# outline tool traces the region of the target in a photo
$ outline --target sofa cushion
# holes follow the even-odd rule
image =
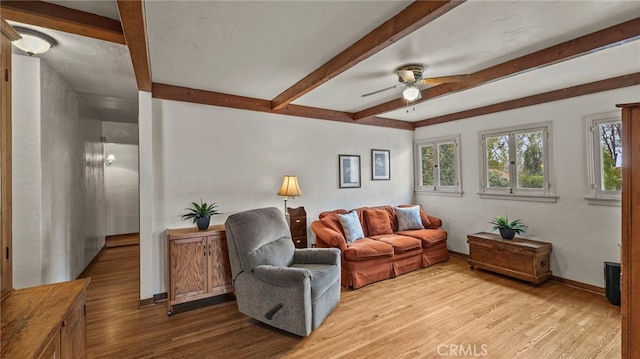
[[[364,233],[358,215],[354,210],[346,214],[338,214],[338,218],[344,232],[347,243],[353,242],[359,239],[364,238]]]
[[[420,229],[424,229],[420,215],[420,206],[415,206],[413,207],[397,207],[396,212],[398,223],[398,231],[411,230]]]
[[[385,235],[371,236],[372,239],[392,245],[396,253],[405,252],[409,250],[421,248],[421,240],[412,237],[396,234],[387,234]]]
[[[364,238],[347,244],[347,248],[344,252],[344,258],[351,261],[362,260],[378,257],[389,257],[393,255],[394,249],[392,245],[379,241],[368,238]]]
[[[320,221],[324,226],[337,232],[343,235],[344,235],[344,232],[341,225],[337,214],[330,214],[332,215],[328,215],[321,218]]]
[[[423,230],[415,230],[401,231],[396,233],[399,234],[416,238],[422,241],[422,247],[427,248],[439,243],[447,240],[447,232],[441,229],[425,229]]]
[[[429,217],[424,210],[424,209],[422,205],[418,205],[420,209],[420,216],[422,223],[425,228],[430,228],[432,225],[431,221]],[[402,208],[413,207],[417,205],[413,204],[403,204],[405,205],[400,205],[397,207]],[[441,226],[437,226],[436,228],[437,228]]]
[[[369,235],[372,235],[393,234],[390,218],[387,212],[383,209],[365,209],[364,213],[367,225]]]

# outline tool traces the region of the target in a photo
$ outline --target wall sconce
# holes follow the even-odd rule
[[[22,38],[12,42],[13,44],[21,50],[31,56],[35,54],[42,54],[47,52],[50,48],[55,46],[58,44],[56,40],[47,35],[32,29],[16,26],[14,28],[18,34],[20,34]]]
[[[107,166],[111,166],[115,160],[115,156],[113,154],[109,154],[106,159],[106,164]]]
[[[277,195],[280,196],[284,196],[284,213],[288,221],[287,202],[288,199],[293,199],[297,196],[301,196],[301,191],[298,184],[297,177],[290,175],[285,175],[283,181],[282,185]]]

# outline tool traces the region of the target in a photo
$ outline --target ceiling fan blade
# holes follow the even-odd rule
[[[438,84],[456,82],[462,82],[470,79],[470,75],[468,74],[464,74],[462,75],[457,75],[438,77],[426,78],[422,80],[422,83],[431,85]]]
[[[414,72],[410,70],[397,70],[397,73],[398,75],[403,81],[408,82],[413,82],[416,80],[414,74]]]
[[[365,97],[376,94],[392,89],[404,86],[403,84],[399,84],[397,85],[382,89],[376,91],[361,95],[361,97]]]

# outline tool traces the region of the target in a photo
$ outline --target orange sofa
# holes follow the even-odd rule
[[[356,289],[371,283],[393,277],[437,263],[448,260],[449,256],[447,248],[447,232],[441,229],[442,221],[438,218],[426,214],[420,205],[420,213],[421,221],[425,229],[398,231],[398,224],[395,208],[391,206],[380,206],[378,207],[364,207],[355,209],[361,224],[365,237],[349,243],[345,240],[344,232],[338,218],[338,214],[346,214],[347,210],[341,209],[319,213],[319,219],[312,222],[311,227],[316,236],[316,246],[322,248],[339,248],[341,252],[341,286]],[[389,228],[389,224],[393,233],[377,234],[386,231],[379,228]],[[409,207],[413,205],[403,205],[397,207]]]

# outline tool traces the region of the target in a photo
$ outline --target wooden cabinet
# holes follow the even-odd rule
[[[230,264],[224,226],[212,226],[207,230],[201,231],[196,228],[169,229],[167,233],[168,303],[168,315],[173,315],[173,305],[233,292]]]
[[[289,215],[289,220],[290,228],[292,239],[296,248],[307,248],[307,223],[306,212],[303,206],[296,208],[286,208]]]
[[[483,232],[467,235],[470,253],[469,265],[473,268],[475,267],[499,273],[537,284],[541,283],[552,276],[550,269],[550,261],[551,244],[545,242],[516,238],[509,240],[502,239],[500,235]]]
[[[621,275],[621,285],[622,291],[621,295],[622,339],[622,358],[640,358],[640,164],[640,102],[616,105],[622,109],[622,193],[621,198],[622,202]]]
[[[85,316],[86,288],[89,283],[89,278],[72,281],[16,290],[3,300],[1,306],[2,314],[1,353],[0,357],[7,358],[36,358],[77,359],[86,357],[86,320]]]

